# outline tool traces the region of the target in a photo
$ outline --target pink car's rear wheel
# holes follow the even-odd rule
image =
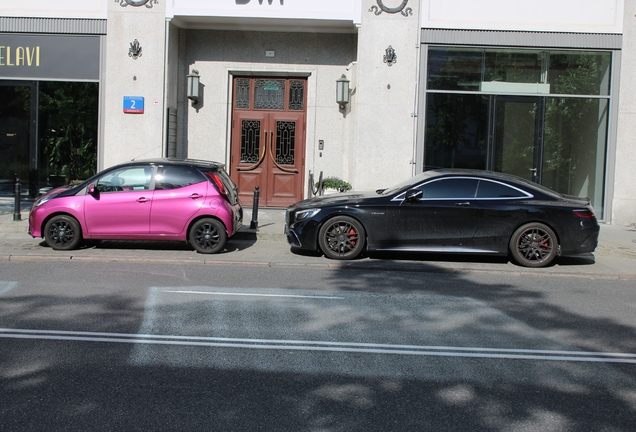
[[[225,246],[227,239],[227,234],[224,225],[216,219],[208,218],[197,221],[191,228],[189,236],[189,241],[192,247],[199,253],[212,254],[221,251]]]

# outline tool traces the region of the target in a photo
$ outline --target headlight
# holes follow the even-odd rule
[[[315,216],[320,210],[319,208],[316,208],[312,209],[303,210],[296,212],[295,217],[295,221],[300,221]]]
[[[36,201],[34,203],[34,207],[38,207],[43,204],[45,203],[54,197],[56,196],[54,195],[49,195],[36,199]]]

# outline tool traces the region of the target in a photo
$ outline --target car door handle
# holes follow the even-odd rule
[[[461,202],[459,203],[455,203],[455,206],[463,207],[467,207],[471,205],[470,204],[469,202]]]
[[[144,197],[140,197],[142,198],[137,199],[137,202],[142,203],[148,202],[151,200],[149,199]]]
[[[190,197],[192,199],[196,199],[203,198],[203,195],[197,193],[193,193]]]

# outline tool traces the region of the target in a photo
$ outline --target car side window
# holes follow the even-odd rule
[[[486,180],[480,180],[477,193],[477,199],[487,199],[510,198],[520,198],[527,197],[522,192],[516,189],[500,183]]]
[[[478,179],[456,178],[451,178],[428,182],[420,187],[423,193],[422,199],[474,199],[476,192],[478,183]]]
[[[160,167],[156,178],[155,187],[156,190],[167,190],[180,188],[206,181],[205,177],[199,172],[193,168],[181,166],[167,166],[163,167]]]
[[[120,169],[110,172],[99,178],[96,184],[96,189],[102,193],[137,191],[149,189],[152,176],[153,167],[149,166],[143,167],[129,167]]]

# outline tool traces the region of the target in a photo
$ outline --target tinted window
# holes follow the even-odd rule
[[[525,195],[520,191],[505,185],[491,181],[481,180],[478,187],[477,198],[487,199],[488,198],[514,198],[525,197]]]
[[[476,193],[478,182],[476,179],[444,179],[442,180],[430,182],[421,186],[424,199],[473,199]]]
[[[143,167],[129,167],[116,170],[109,173],[99,178],[95,187],[101,192],[121,192],[141,190],[148,190],[152,175],[153,168],[149,166]]]
[[[180,188],[205,181],[205,178],[196,170],[190,167],[174,166],[161,167],[155,183],[155,190],[166,190]]]

